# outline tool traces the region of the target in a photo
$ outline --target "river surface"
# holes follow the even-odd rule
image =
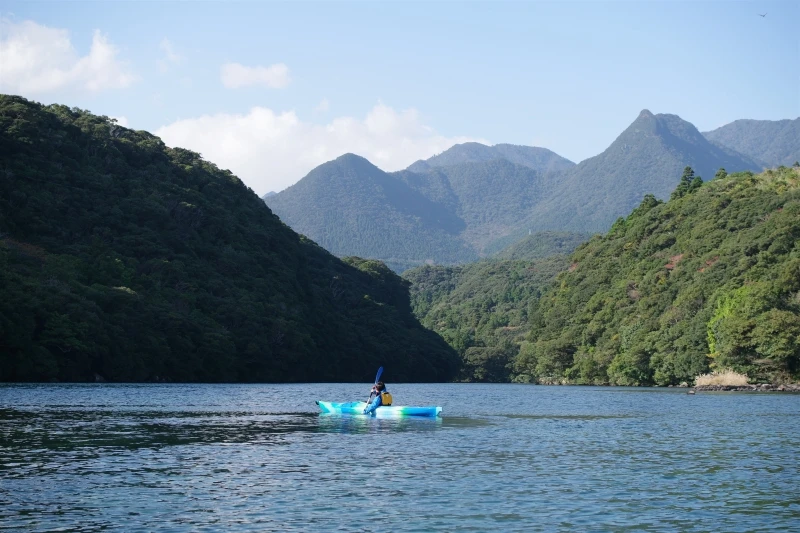
[[[773,393],[702,393],[687,395],[685,389],[652,389],[463,384],[388,384],[397,405],[442,405],[443,419],[379,419],[318,414],[314,399],[345,401],[367,398],[370,384],[252,385],[0,385],[0,530],[45,531],[617,531],[800,531],[800,395]]]

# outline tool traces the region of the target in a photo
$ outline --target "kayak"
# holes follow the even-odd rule
[[[381,418],[404,417],[408,416],[425,417],[434,417],[441,416],[442,407],[438,406],[378,406],[374,412],[374,416]],[[363,415],[364,410],[368,404],[364,402],[348,402],[342,403],[338,402],[316,401],[316,403],[320,408],[323,413],[357,415]]]

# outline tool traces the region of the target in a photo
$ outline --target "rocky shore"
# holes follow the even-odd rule
[[[793,392],[800,392],[800,384],[750,384],[748,385],[708,385],[692,387],[691,389],[695,391],[770,391]]]

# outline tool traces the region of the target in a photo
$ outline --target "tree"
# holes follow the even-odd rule
[[[671,195],[671,199],[675,199],[680,198],[689,194],[700,188],[702,184],[702,178],[696,176],[692,168],[687,165],[684,170],[678,185]]]

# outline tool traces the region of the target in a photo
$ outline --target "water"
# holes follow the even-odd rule
[[[398,405],[443,405],[445,418],[438,420],[393,420],[318,415],[313,399],[343,401],[366,398],[370,385],[336,384],[290,385],[0,385],[0,530],[51,531],[601,531],[800,531],[800,395],[773,393],[699,393],[692,397],[683,390],[459,384],[389,386]]]

